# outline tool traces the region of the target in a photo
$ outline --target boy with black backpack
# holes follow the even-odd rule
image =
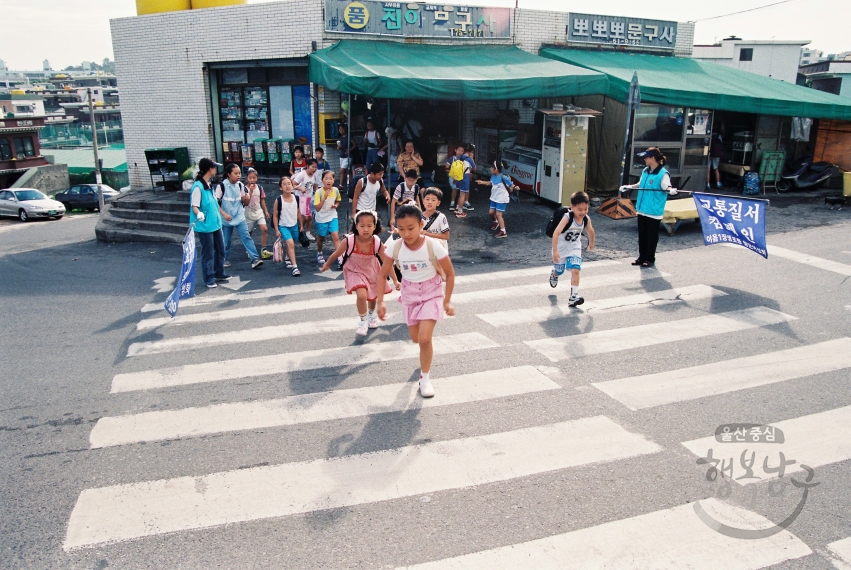
[[[554,289],[558,284],[558,278],[569,268],[571,272],[571,295],[568,302],[569,307],[575,307],[584,303],[584,299],[578,295],[582,260],[582,249],[581,236],[583,232],[587,232],[589,240],[588,250],[594,250],[595,233],[588,214],[590,202],[588,195],[584,192],[576,192],[570,198],[570,208],[558,208],[546,229],[546,234],[552,238],[552,257],[554,266],[550,276],[549,283]]]

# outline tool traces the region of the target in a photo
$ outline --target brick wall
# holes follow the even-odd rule
[[[306,57],[311,51],[311,42],[322,38],[323,22],[321,18],[304,18],[305,13],[322,14],[322,0],[301,0],[295,10],[292,2],[277,2],[158,14],[111,20],[111,27],[117,77],[120,86],[123,125],[131,186],[140,188],[151,187],[144,156],[145,148],[187,146],[193,161],[213,154],[213,130],[208,73],[203,64],[213,62]]]

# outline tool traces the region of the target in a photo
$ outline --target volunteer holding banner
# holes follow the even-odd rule
[[[659,231],[668,195],[677,195],[677,190],[672,188],[669,173],[664,166],[666,162],[665,157],[657,147],[651,147],[636,156],[643,158],[646,165],[637,184],[621,186],[619,192],[626,192],[633,189],[639,189],[636,201],[636,207],[638,223],[639,247],[639,257],[631,264],[643,267],[652,267],[655,263],[655,255],[658,242]]]

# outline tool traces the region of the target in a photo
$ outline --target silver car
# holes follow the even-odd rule
[[[0,190],[0,216],[14,216],[25,222],[34,218],[62,218],[66,211],[62,203],[49,198],[39,190],[23,188]]]

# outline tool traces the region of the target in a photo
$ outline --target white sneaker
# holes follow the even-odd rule
[[[356,331],[357,336],[366,336],[368,331],[368,324],[366,319],[361,319],[358,324]]]
[[[305,234],[307,237],[309,241],[314,242],[316,241],[316,238],[314,237],[310,231],[306,231]]]
[[[421,377],[419,381],[419,389],[420,393],[423,398],[430,398],[434,396],[435,392],[430,380],[425,380]]]
[[[378,328],[379,324],[379,320],[376,314],[374,313],[370,313],[367,320],[369,329],[374,329]]]

